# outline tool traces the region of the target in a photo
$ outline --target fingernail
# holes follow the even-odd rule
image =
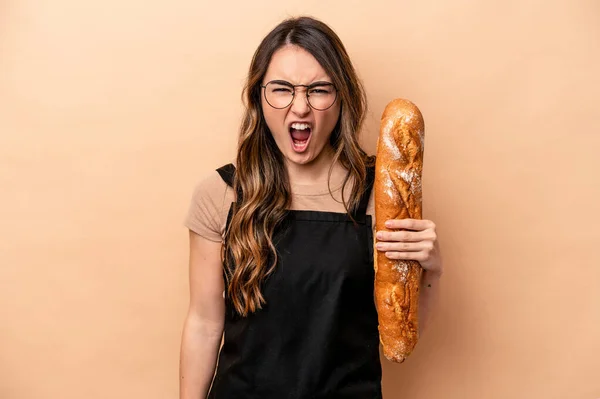
[[[385,224],[386,227],[390,227],[392,226],[392,222],[390,221],[386,221]]]
[[[383,237],[383,233],[381,232],[377,232],[376,237],[378,239],[382,239]]]
[[[383,246],[381,243],[377,243],[376,246],[376,247],[378,250],[382,250]]]

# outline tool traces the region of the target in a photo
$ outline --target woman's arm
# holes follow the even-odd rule
[[[439,293],[439,289],[441,273],[434,272],[426,270],[423,270],[419,299],[419,336],[421,336],[429,322],[431,314],[432,314],[438,303]]]
[[[188,312],[184,325],[181,342],[180,363],[180,399],[195,399],[206,398],[210,388],[214,374],[223,332],[225,307],[224,302],[224,285],[221,258],[221,243],[210,241],[190,231],[190,249],[189,266],[190,300]]]

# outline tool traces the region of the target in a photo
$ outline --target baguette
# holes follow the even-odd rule
[[[395,99],[387,105],[382,115],[377,143],[377,149],[374,191],[376,231],[390,231],[384,226],[388,219],[422,218],[422,189],[421,182],[424,147],[424,123],[422,115],[418,108],[411,102],[403,99]],[[412,260],[392,260],[386,257],[385,252],[374,250],[375,281],[375,299],[378,316],[380,341],[383,347],[384,356],[390,361],[401,363],[410,355],[417,343],[419,337],[418,322],[418,313],[419,293],[422,271],[420,264]]]

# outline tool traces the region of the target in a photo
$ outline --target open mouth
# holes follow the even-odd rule
[[[292,123],[289,129],[290,135],[292,139],[292,145],[294,150],[298,152],[302,152],[307,148],[311,135],[312,129],[310,125],[306,123]]]

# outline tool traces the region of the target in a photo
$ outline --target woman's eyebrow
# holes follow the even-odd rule
[[[334,83],[327,81],[316,81],[318,82],[314,82],[308,85],[310,87],[322,85],[331,85]]]
[[[328,81],[317,81],[306,85],[296,85],[297,86],[301,86],[312,87],[324,85],[333,85],[333,83]],[[271,80],[270,83],[274,83],[288,86],[293,87],[294,85],[290,82],[285,80],[277,79],[275,80]]]
[[[287,81],[283,80],[273,80],[269,82],[288,86],[293,87],[293,84]]]

